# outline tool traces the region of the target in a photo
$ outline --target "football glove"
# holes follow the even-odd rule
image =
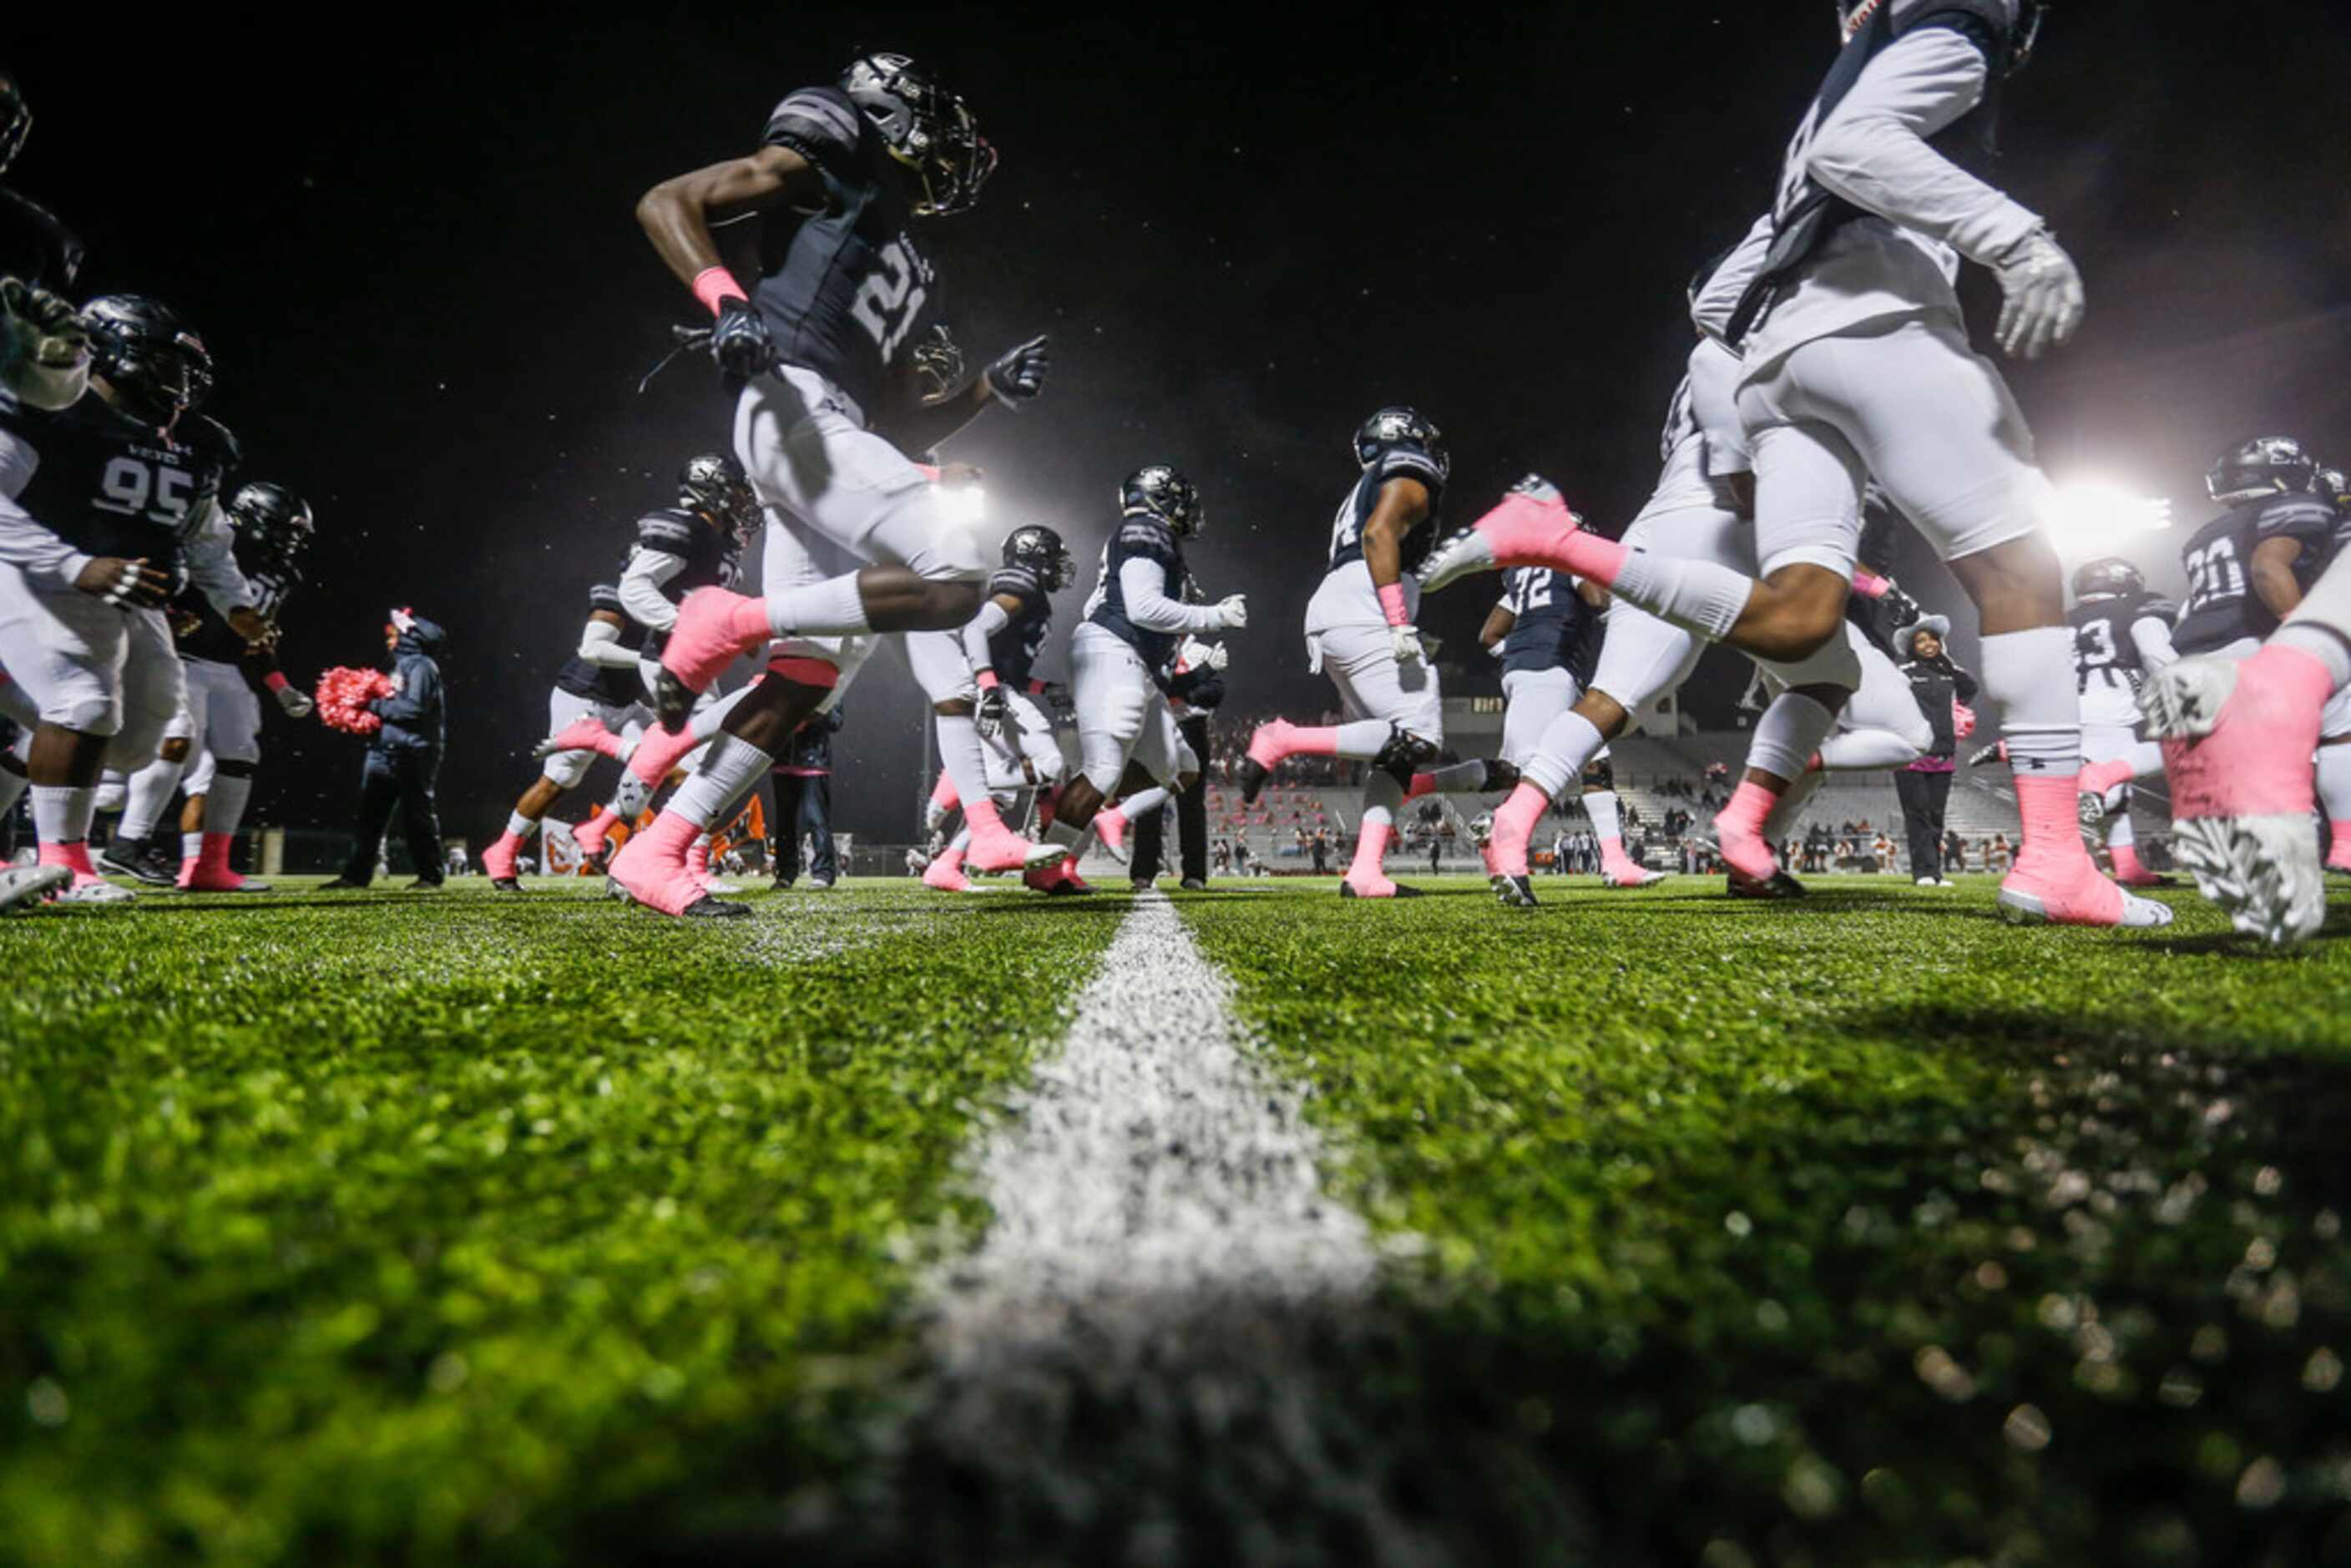
[[[1040,694],[1050,712],[1058,716],[1067,717],[1074,714],[1074,702],[1072,688],[1067,683],[1047,682]]]
[[[72,304],[61,297],[13,277],[0,278],[0,383],[26,405],[50,413],[67,407],[78,399],[86,386],[90,356],[88,334]]]
[[[745,380],[766,371],[774,362],[777,351],[765,319],[748,301],[736,297],[723,300],[709,339],[709,349],[715,361],[727,377]]]
[[[991,395],[1009,407],[1033,400],[1040,394],[1050,365],[1045,335],[1040,335],[1007,351],[989,365],[984,374]]]
[[[1400,664],[1417,664],[1426,662],[1426,653],[1418,630],[1411,624],[1391,627],[1392,649],[1395,659]]]
[[[284,713],[291,718],[301,719],[310,716],[317,706],[312,697],[298,686],[289,684],[274,690],[274,695]]]
[[[2087,307],[2085,286],[2075,264],[2045,227],[2034,230],[1995,263],[1993,269],[2005,297],[1994,336],[2009,356],[2031,361],[2073,339]]]
[[[1236,594],[1226,598],[1217,605],[1217,612],[1223,629],[1236,631],[1245,629],[1248,623],[1248,611],[1244,596]]]
[[[1005,688],[1000,685],[990,685],[979,690],[975,708],[974,719],[976,730],[982,738],[992,741],[1003,735],[1009,721],[1009,710]]]

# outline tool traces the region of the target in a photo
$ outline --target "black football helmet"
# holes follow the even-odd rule
[[[2309,489],[2317,467],[2302,443],[2288,436],[2260,436],[2219,457],[2207,475],[2208,491],[2214,501],[2228,505]]]
[[[2335,507],[2337,511],[2351,515],[2351,477],[2341,468],[2322,468],[2316,473],[2313,481],[2313,491]]]
[[[1120,501],[1123,516],[1152,515],[1166,523],[1179,538],[1192,538],[1201,531],[1205,524],[1205,511],[1196,486],[1168,465],[1149,465],[1134,472],[1121,485]]]
[[[1449,476],[1449,459],[1441,432],[1432,423],[1406,405],[1392,405],[1380,409],[1363,423],[1354,435],[1354,451],[1360,464],[1368,469],[1388,448],[1405,444],[1425,451],[1436,465],[1440,480]]]
[[[891,155],[909,171],[920,191],[911,206],[920,215],[946,215],[970,209],[997,164],[997,152],[978,132],[976,121],[960,98],[938,86],[905,56],[874,52],[859,57],[843,72],[839,85],[873,128]]]
[[[688,459],[678,478],[679,505],[701,511],[731,530],[743,544],[750,543],[761,519],[760,508],[742,467],[731,455],[706,452]]]
[[[201,338],[162,302],[142,295],[119,294],[96,297],[83,307],[79,316],[90,340],[93,374],[104,379],[125,410],[167,432],[181,415],[201,404],[213,390],[213,361]]]
[[[1053,528],[1041,525],[1029,525],[1015,529],[1002,541],[1002,563],[1007,567],[1021,567],[1032,572],[1048,593],[1064,588],[1075,574],[1075,562],[1061,536]]]
[[[2143,592],[2146,587],[2144,576],[2137,566],[2125,559],[2110,557],[2087,561],[2075,570],[2072,581],[2073,590],[2077,599],[2116,596]]]
[[[15,81],[5,69],[0,69],[0,174],[4,174],[21,151],[32,123],[32,114]]]
[[[272,564],[285,569],[295,565],[316,536],[312,514],[308,503],[287,487],[269,482],[249,482],[240,486],[228,500],[226,510],[231,526],[256,564]]]
[[[919,379],[921,394],[926,401],[945,396],[965,383],[967,364],[961,346],[956,342],[946,323],[937,323],[914,343],[910,353]]]

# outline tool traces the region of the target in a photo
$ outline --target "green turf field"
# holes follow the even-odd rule
[[[2351,1563],[2351,1257],[2338,1233],[2351,1201],[2351,954],[2341,930],[2285,958],[2250,952],[2189,893],[2171,930],[2119,936],[2004,927],[1982,878],[1952,894],[1844,881],[1793,906],[1729,903],[1699,883],[1613,894],[1583,879],[1538,883],[1544,908],[1507,912],[1462,878],[1409,904],[1342,904],[1330,883],[1235,883],[1175,903],[1275,1078],[1301,1087],[1330,1156],[1324,1185],[1381,1239],[1375,1301],[1301,1308],[1281,1365],[1186,1369],[1071,1391],[1030,1475],[994,1470],[930,1442],[920,1287],[985,1231],[966,1155],[1058,1042],[1131,900],[931,895],[903,882],[755,898],[754,920],[686,927],[560,892],[177,900],[0,924],[0,1563],[1215,1561],[1674,1563]]]

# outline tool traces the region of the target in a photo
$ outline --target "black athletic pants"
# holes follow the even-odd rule
[[[355,844],[341,873],[345,880],[364,884],[373,880],[382,842],[395,806],[402,810],[404,835],[416,878],[437,885],[445,875],[444,852],[434,794],[441,758],[436,752],[410,748],[371,747],[365,758]]]
[[[830,821],[831,809],[830,774],[789,774],[778,771],[773,775],[776,806],[775,875],[778,881],[793,882],[800,873],[800,840],[804,831],[810,841],[809,873],[816,881],[833,882],[838,878],[837,860]]]
[[[1954,777],[1950,772],[1923,772],[1904,768],[1895,773],[1896,789],[1904,810],[1910,861],[1911,876],[1941,878],[1941,848],[1944,836],[1947,806]]]
[[[1175,793],[1181,845],[1182,879],[1206,882],[1207,874],[1208,851],[1206,823],[1206,785],[1209,766],[1207,717],[1196,714],[1180,721],[1178,729],[1200,760],[1200,772],[1190,789]],[[1134,846],[1129,875],[1135,880],[1146,880],[1158,874],[1164,857],[1163,813],[1154,811],[1134,825]]]

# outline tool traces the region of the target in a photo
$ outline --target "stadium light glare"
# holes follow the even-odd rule
[[[2168,529],[2172,525],[2172,504],[2166,498],[2147,497],[2118,484],[2095,480],[2066,484],[2053,490],[2043,515],[2060,555],[2072,561],[2126,550],[2144,535]]]

